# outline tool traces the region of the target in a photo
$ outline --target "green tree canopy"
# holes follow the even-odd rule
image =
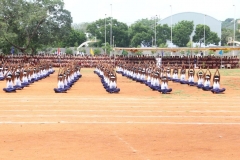
[[[85,33],[79,30],[76,30],[72,28],[70,31],[70,35],[63,40],[63,47],[73,47],[73,46],[77,47],[82,43],[86,41],[86,38]]]
[[[186,47],[186,46],[190,39],[190,35],[191,35],[193,31],[194,25],[193,21],[182,21],[180,22],[175,25],[174,24],[173,31],[173,43],[178,46],[181,47]]]
[[[147,26],[146,26],[143,24],[139,22],[138,22],[134,24],[133,24],[130,29],[129,32],[129,37],[131,41],[130,44],[131,47],[137,47],[139,45],[143,45],[148,47],[152,46],[152,38],[154,34],[154,32]]]
[[[209,26],[205,25],[205,45],[212,44],[218,45],[219,41],[220,43],[220,39],[217,34],[217,33],[211,31]],[[200,48],[201,46],[201,44],[204,43],[204,25],[199,24],[198,26],[197,24],[195,31],[195,35],[193,37],[193,41],[199,43],[200,43]]]
[[[159,46],[161,44],[166,44],[167,40],[169,40],[171,37],[171,28],[166,24],[162,25],[157,25],[156,29],[157,45]]]
[[[34,51],[38,48],[54,43],[58,39],[62,39],[67,36],[71,27],[72,19],[70,12],[64,9],[64,4],[62,0],[30,0],[32,1],[24,0],[11,1],[9,0],[0,0],[0,34],[6,42],[18,49],[22,52],[30,48]]]
[[[120,22],[115,19],[113,19],[112,22],[112,32],[113,32],[112,36],[114,36],[114,44],[117,44],[115,45],[123,47],[127,47],[129,46],[128,31],[128,27],[126,23]],[[96,43],[97,46],[101,46],[104,42],[105,44],[105,19],[100,19],[92,23],[87,26],[87,32],[91,34],[92,38],[96,36],[98,40],[98,43]],[[106,42],[110,42],[110,34],[111,18],[109,17],[107,18],[106,19]]]

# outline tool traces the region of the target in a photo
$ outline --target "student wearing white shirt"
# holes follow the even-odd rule
[[[0,81],[3,81],[4,79],[3,67],[1,65],[0,67]]]
[[[178,77],[178,68],[176,66],[173,71],[172,80],[174,82],[179,82],[180,80]]]
[[[183,84],[188,84],[188,80],[187,82],[185,78],[186,74],[186,70],[184,65],[181,70],[180,83]]]
[[[153,77],[152,82],[150,88],[155,91],[160,91],[161,89],[161,88],[159,81],[159,77],[160,79],[159,74],[157,71],[155,71]]]
[[[199,89],[204,87],[204,83],[203,72],[202,70],[199,70],[197,74],[198,79],[197,86]]]
[[[222,93],[227,89],[223,88],[221,90],[220,85],[220,74],[218,70],[219,69],[217,69],[214,76],[213,81],[213,89],[211,89],[211,92],[213,93],[220,94],[218,93]]]
[[[61,73],[58,77],[58,83],[57,88],[54,88],[55,93],[66,93],[67,89],[65,88],[64,87],[63,76]]]
[[[211,85],[211,80],[210,82],[211,78],[211,73],[209,69],[209,66],[205,73],[205,77],[204,86],[201,88],[205,91],[210,91],[213,87]]]
[[[188,85],[190,86],[194,86],[198,84],[194,82],[194,78],[195,72],[194,68],[192,68],[192,64],[191,67],[192,69],[189,69],[188,72]]]
[[[6,79],[7,80],[7,84],[6,88],[3,88],[4,91],[8,93],[15,92],[16,92],[16,90],[13,86],[13,76],[11,74],[7,74]]]
[[[167,73],[167,77],[170,82],[172,80],[171,75],[171,68],[168,67],[166,71]]]
[[[29,84],[27,76],[27,72],[25,69],[22,74],[24,75],[21,75],[22,79],[21,85],[24,87],[25,87],[29,86],[30,82]]]
[[[168,78],[165,76],[163,76],[162,79],[161,90],[158,91],[163,93],[161,94],[166,94],[172,92],[172,89],[170,88],[168,88]]]
[[[114,75],[111,75],[110,79],[109,88],[108,87],[107,92],[112,93],[119,93],[120,89],[118,87],[117,89],[116,78]]]
[[[20,72],[18,71],[16,72],[15,73],[15,77],[14,81],[15,83],[14,88],[18,90],[20,90],[24,88],[25,87],[21,85],[20,74]]]

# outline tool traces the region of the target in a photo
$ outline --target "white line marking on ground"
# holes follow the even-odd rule
[[[212,110],[202,110],[204,111],[198,110],[194,110],[178,111],[170,111],[160,110],[156,111],[154,110],[150,111],[140,110],[37,110],[28,109],[24,110],[0,110],[0,112],[130,112],[151,113],[189,113],[187,112],[192,113],[240,113],[240,110],[238,111],[218,110],[220,111]]]
[[[17,121],[19,122],[7,121],[0,121],[0,124],[150,124],[173,125],[240,125],[240,123],[221,123],[215,122],[217,123],[211,122],[95,122],[97,121],[89,122],[79,122],[61,121],[57,122],[43,121],[37,121],[27,122],[23,122]]]
[[[15,117],[24,118],[41,117],[67,117],[84,118],[234,118],[239,119],[240,117],[240,116],[174,116],[176,115],[170,116],[153,116],[155,115],[140,116],[122,115],[113,116],[111,115],[3,115],[5,116],[0,116],[0,118],[8,118]]]

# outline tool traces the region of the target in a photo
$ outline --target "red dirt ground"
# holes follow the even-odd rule
[[[122,76],[118,76],[118,86],[121,90],[119,94],[108,94],[103,88],[97,75],[93,74],[93,69],[82,69],[83,77],[73,86],[71,90],[64,94],[55,94],[53,89],[57,84],[57,72],[48,78],[33,84],[29,87],[12,94],[7,94],[0,90],[0,160],[16,159],[19,160],[51,160],[55,159],[60,160],[74,160],[87,159],[116,160],[120,159],[137,160],[174,160],[178,159],[183,160],[188,160],[192,159],[197,160],[236,160],[240,159],[240,111],[239,82],[240,78],[236,76],[231,76],[222,77],[222,82],[221,86],[227,89],[225,94],[217,95],[199,90],[195,87],[191,87],[170,82],[169,87],[173,88],[173,92],[169,95],[163,95],[158,92],[154,92],[144,85],[139,83],[134,82]],[[0,88],[4,88],[7,82],[0,82]]]

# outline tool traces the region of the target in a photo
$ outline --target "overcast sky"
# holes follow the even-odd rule
[[[112,14],[113,18],[125,23],[129,25],[135,22],[136,20],[144,18],[150,18],[156,16],[156,15],[162,19],[163,19],[171,15],[171,9],[170,5],[172,5],[172,14],[175,14],[183,12],[195,12],[202,13],[215,18],[219,20],[223,21],[227,18],[234,18],[234,9],[233,5],[235,5],[235,17],[240,19],[240,0],[64,0],[65,4],[65,8],[70,11],[73,18],[73,23],[92,22],[105,17],[105,14],[110,17],[111,13],[111,3],[112,5]]]

